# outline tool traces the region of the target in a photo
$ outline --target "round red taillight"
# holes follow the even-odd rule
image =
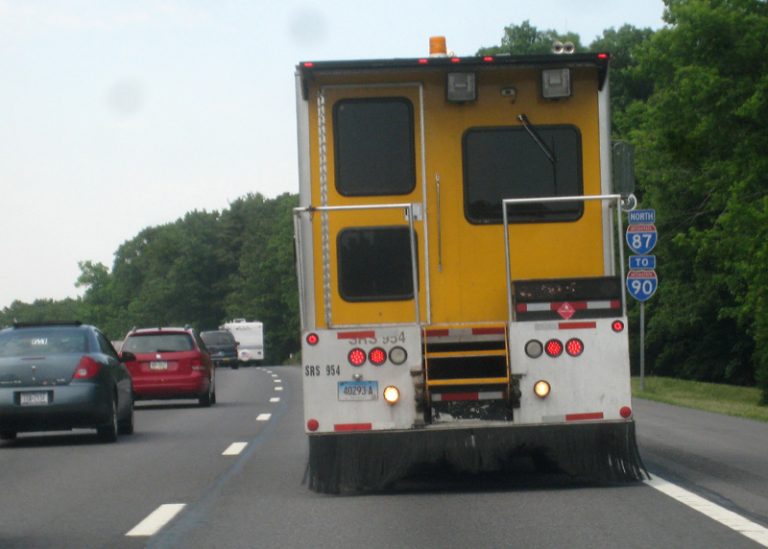
[[[545,345],[545,353],[551,357],[557,357],[561,355],[563,351],[563,343],[556,339],[550,339]]]
[[[566,342],[565,348],[568,355],[575,357],[581,355],[584,350],[584,344],[580,339],[576,338],[572,338]]]
[[[381,348],[377,347],[368,352],[368,358],[371,363],[376,366],[380,366],[386,361],[387,355],[386,351]]]
[[[351,365],[358,367],[364,364],[366,360],[366,352],[359,348],[355,348],[350,351],[348,355],[348,359]]]
[[[306,343],[312,346],[316,345],[319,341],[319,336],[315,333],[309,333],[306,337]]]
[[[621,417],[625,419],[629,419],[632,415],[632,411],[630,407],[626,406],[625,406],[620,409],[620,413]]]
[[[319,427],[319,422],[315,419],[309,419],[307,422],[307,429],[310,431],[316,431]]]
[[[623,321],[619,320],[615,320],[614,322],[613,320],[612,327],[613,331],[618,333],[623,331],[625,326]]]

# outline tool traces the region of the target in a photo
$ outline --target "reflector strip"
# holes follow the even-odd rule
[[[543,312],[552,311],[556,312],[563,304],[568,303],[576,310],[620,309],[620,300],[597,300],[595,301],[544,302],[542,303],[517,303],[516,308],[517,312],[523,313],[530,312]]]
[[[347,424],[334,424],[334,431],[338,432],[353,431],[357,431],[372,430],[372,423],[351,423]]]
[[[449,330],[447,329],[436,329],[434,330],[427,330],[426,335],[427,333],[427,337],[444,337],[449,335]]]
[[[482,392],[467,392],[445,393],[434,393],[431,397],[431,401],[466,401],[489,400],[496,400],[504,398],[504,393],[501,391],[486,391]]]
[[[375,338],[375,331],[372,330],[368,331],[346,332],[337,332],[337,339],[362,339]]]
[[[590,413],[586,413],[566,414],[565,419],[567,421],[575,421],[594,420],[603,419],[605,415],[601,412],[594,412]]]
[[[489,327],[487,328],[472,328],[472,335],[505,335],[505,329],[496,327]]]
[[[562,330],[575,329],[596,329],[596,322],[562,322],[558,324],[558,329]]]

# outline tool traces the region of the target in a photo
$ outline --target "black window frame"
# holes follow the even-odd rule
[[[415,298],[416,290],[413,286],[413,268],[412,259],[416,261],[416,280],[418,285],[419,271],[418,234],[413,230],[413,244],[416,256],[412,258],[410,243],[406,237],[408,243],[407,252],[407,261],[411,264],[406,283],[409,289],[409,293],[403,293],[379,295],[365,294],[351,295],[344,286],[344,270],[343,266],[344,256],[342,241],[343,237],[351,232],[374,231],[402,231],[407,234],[411,234],[410,227],[401,225],[386,225],[382,226],[357,226],[345,227],[338,232],[336,241],[337,251],[337,287],[339,296],[345,301],[353,303],[374,302],[408,301]]]
[[[385,196],[389,195],[400,196],[411,194],[416,189],[417,179],[414,116],[414,109],[411,100],[406,97],[398,96],[386,96],[384,97],[360,98],[346,98],[340,99],[334,103],[333,108],[334,169],[334,185],[336,190],[341,196],[350,197],[377,196]],[[342,146],[342,140],[344,136],[340,128],[340,122],[339,109],[345,105],[366,103],[397,103],[404,104],[407,108],[407,123],[408,133],[406,142],[408,148],[406,152],[409,164],[404,172],[408,181],[408,186],[398,186],[394,189],[381,186],[375,188],[349,189],[344,186],[346,176],[342,173],[347,163],[345,159],[346,151]],[[393,166],[401,165],[402,161],[386,163]],[[387,151],[386,146],[382,150]]]
[[[579,221],[584,213],[584,201],[572,202],[508,206],[508,223],[513,224],[569,222]],[[472,133],[521,132],[525,139],[531,139],[531,147],[539,147],[523,126],[495,126],[493,127],[473,127],[466,129],[462,137],[463,201],[465,220],[474,225],[497,225],[503,223],[503,212],[500,206],[497,215],[478,216],[471,211],[469,196],[470,189],[467,142]],[[553,174],[554,194],[538,195],[542,197],[573,196],[584,196],[583,167],[583,150],[581,130],[573,124],[554,124],[552,125],[535,125],[534,130],[539,134],[554,130],[567,130],[572,132],[576,138],[575,163],[576,179],[576,193],[559,193],[557,171]],[[508,192],[503,198],[526,198],[520,193]],[[546,159],[545,151],[540,151],[542,159]]]

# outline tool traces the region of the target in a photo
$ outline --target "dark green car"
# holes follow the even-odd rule
[[[77,322],[64,323],[16,324],[0,331],[0,440],[14,440],[19,432],[65,430],[76,428],[95,428],[100,439],[106,442],[116,442],[119,433],[130,434],[134,430],[132,387],[130,374],[110,342],[97,328]]]

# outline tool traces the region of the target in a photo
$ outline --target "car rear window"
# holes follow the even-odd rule
[[[42,356],[67,353],[87,353],[87,335],[85,331],[76,328],[72,329],[65,328],[41,329],[34,329],[14,330],[0,333],[0,357],[33,356]]]
[[[174,352],[190,351],[195,348],[192,338],[187,333],[167,333],[165,334],[140,334],[129,336],[126,340],[122,348],[123,351],[129,351],[133,353]]]
[[[233,345],[235,341],[233,335],[229,332],[205,332],[200,335],[206,345],[216,345],[220,346],[227,345]]]

